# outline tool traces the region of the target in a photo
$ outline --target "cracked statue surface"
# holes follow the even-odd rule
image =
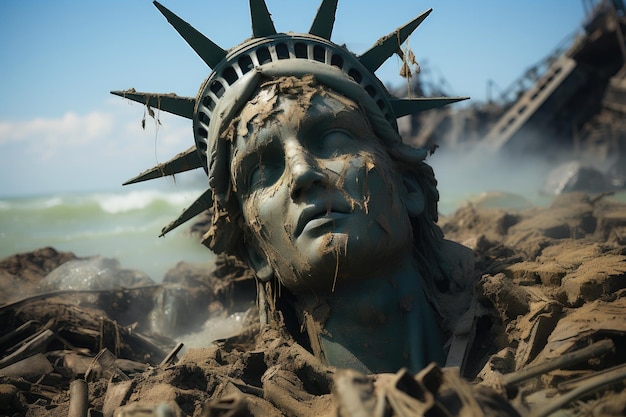
[[[464,99],[451,97],[402,99],[392,98],[373,72],[400,47],[431,10],[427,11],[382,39],[359,57],[330,41],[337,1],[323,0],[308,34],[277,33],[263,0],[250,0],[254,37],[226,52],[159,3],[154,4],[213,71],[195,99],[168,94],[139,93],[133,89],[113,93],[193,120],[195,146],[173,159],[139,175],[128,183],[174,174],[193,168],[205,168],[210,188],[163,233],[208,209],[213,221],[202,242],[216,253],[234,256],[255,270],[260,329],[259,348],[264,350],[268,370],[263,377],[264,397],[282,412],[299,416],[303,411],[289,401],[282,372],[290,372],[310,395],[302,369],[312,369],[310,379],[325,379],[343,369],[348,373],[319,389],[317,399],[344,392],[336,402],[340,415],[356,415],[345,391],[362,383],[389,394],[400,381],[389,382],[391,374],[398,372],[418,373],[428,367],[445,386],[447,377],[438,369],[445,365],[460,366],[462,357],[450,355],[452,326],[469,304],[473,258],[470,249],[446,240],[436,223],[438,194],[433,171],[425,160],[430,151],[403,144],[395,119]],[[380,398],[369,416],[390,410],[397,415],[410,415],[397,403]],[[307,366],[282,354],[268,354],[282,340]],[[436,406],[413,393],[408,403],[425,402],[424,411]],[[482,412],[475,402],[466,405],[476,413]],[[403,373],[396,378],[422,382]],[[502,414],[514,411],[504,404]],[[430,395],[438,393],[432,385]],[[249,405],[247,413],[256,414]]]
[[[416,218],[424,211],[424,196],[417,178],[408,175],[404,180],[370,125],[366,116],[355,102],[315,82],[313,75],[301,78],[285,77],[262,83],[226,131],[227,140],[232,143],[231,172],[233,195],[240,208],[248,243],[249,257],[257,271],[271,270],[277,282],[292,294],[291,302],[319,355],[331,365],[358,369],[365,372],[395,371],[403,366],[417,372],[432,360],[442,362],[442,345],[438,327],[421,285],[418,265],[413,255],[411,217]]]

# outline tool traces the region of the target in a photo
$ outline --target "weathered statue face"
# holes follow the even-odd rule
[[[405,190],[394,166],[361,110],[354,102],[324,87],[292,86],[271,83],[266,85],[243,107],[234,125],[231,173],[236,195],[241,205],[244,220],[250,228],[261,251],[260,257],[268,261],[283,285],[296,293],[304,291],[327,291],[384,267],[412,250],[411,228],[403,197]]]

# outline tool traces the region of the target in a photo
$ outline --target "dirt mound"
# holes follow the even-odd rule
[[[78,259],[73,253],[65,252],[59,252],[50,247],[45,247],[32,252],[17,254],[0,260],[0,286],[2,290],[0,293],[0,303],[6,302],[12,298],[21,294],[31,294],[37,289],[42,279],[54,269],[68,261]]]
[[[547,407],[558,398],[557,385],[564,391],[577,387],[582,392],[593,385],[599,369],[610,369],[619,375],[626,376],[624,368],[626,340],[626,248],[626,205],[601,196],[593,199],[582,193],[560,195],[549,208],[534,208],[509,213],[496,209],[482,209],[471,206],[464,208],[445,220],[442,226],[448,238],[456,239],[474,248],[478,267],[484,272],[476,288],[477,300],[473,346],[464,372],[468,378],[477,378],[513,398],[523,392],[524,407],[538,408]],[[582,349],[600,343],[610,343],[605,351],[576,361],[556,364],[557,360]],[[514,375],[522,375],[534,367],[552,363],[556,365],[527,378],[516,381]],[[605,401],[618,401],[619,395],[608,394],[607,399],[591,401],[589,407],[606,407]],[[624,396],[623,386],[618,382],[612,389]],[[565,381],[581,378],[576,385],[566,385]],[[624,403],[616,408],[623,410]]]
[[[190,349],[181,357],[175,340],[155,337],[144,323],[157,302],[175,294],[183,302],[162,304],[177,309],[175,328],[192,327],[191,306],[200,307],[204,315],[225,314],[242,300],[254,301],[254,280],[246,267],[224,257],[209,269],[181,263],[168,274],[163,286],[115,291],[34,296],[0,307],[0,323],[7,331],[0,339],[0,410],[1,414],[63,416],[76,404],[106,416],[171,415],[182,416],[324,416],[389,415],[512,415],[529,410],[540,416],[561,408],[585,409],[592,415],[624,415],[626,392],[626,205],[607,198],[591,198],[584,194],[560,195],[549,208],[499,209],[471,205],[440,221],[447,238],[463,243],[475,250],[475,300],[451,340],[455,350],[463,359],[461,369],[441,369],[433,364],[415,376],[401,370],[396,374],[369,375],[327,367],[291,338],[280,324],[260,330],[257,317],[251,317],[245,331],[210,348]],[[34,288],[53,266],[75,257],[48,249],[3,260],[0,275]],[[468,384],[461,377],[480,384]]]

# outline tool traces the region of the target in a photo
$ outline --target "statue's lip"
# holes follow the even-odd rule
[[[304,208],[299,216],[295,232],[295,237],[298,238],[303,232],[306,226],[311,222],[318,219],[328,218],[329,220],[337,217],[341,217],[352,212],[351,206],[347,202],[339,200],[334,200],[332,201],[324,201],[317,203],[308,205]]]

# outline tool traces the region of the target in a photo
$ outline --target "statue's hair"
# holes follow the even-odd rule
[[[418,265],[423,279],[429,289],[433,291],[435,286],[437,290],[444,291],[448,289],[449,276],[450,272],[442,253],[442,244],[444,235],[441,229],[437,224],[438,218],[438,209],[439,193],[437,187],[437,182],[432,167],[425,162],[416,164],[404,162],[402,154],[390,155],[400,169],[401,175],[411,175],[417,180],[424,194],[425,205],[424,210],[420,215],[411,218],[413,233],[414,253],[418,260]]]

